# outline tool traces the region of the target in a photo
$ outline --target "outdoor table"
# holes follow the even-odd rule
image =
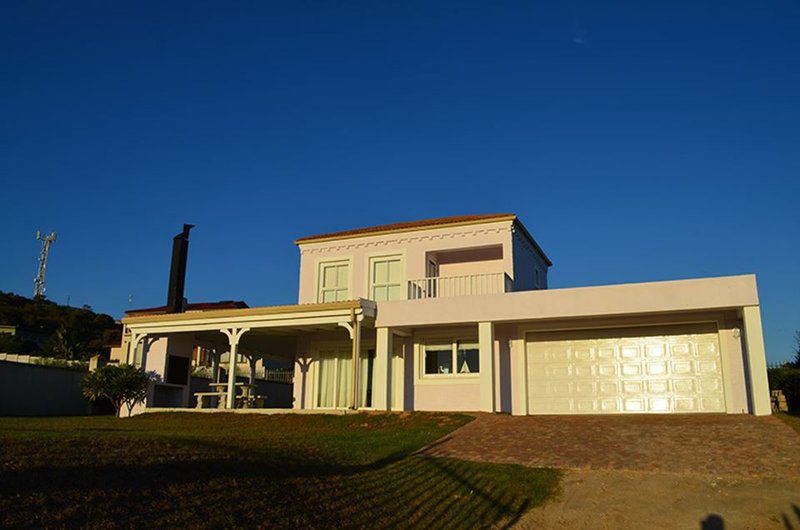
[[[243,402],[247,400],[256,388],[256,385],[248,383],[236,382],[235,385],[235,389],[240,389],[241,393],[235,396],[235,400],[240,398]],[[219,382],[217,383],[209,383],[209,387],[216,389],[220,393],[227,397],[227,390],[228,382]],[[223,408],[222,403],[227,400],[220,399],[220,408]]]

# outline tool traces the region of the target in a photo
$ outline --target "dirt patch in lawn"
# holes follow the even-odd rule
[[[756,478],[700,476],[694,475],[650,472],[573,470],[565,473],[560,498],[528,513],[519,523],[519,528],[577,528],[581,529],[614,528],[706,528],[711,529],[734,528],[800,528],[800,479],[769,477]]]

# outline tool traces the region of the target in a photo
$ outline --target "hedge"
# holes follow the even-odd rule
[[[786,398],[790,413],[795,414],[800,414],[800,368],[796,368],[785,366],[768,369],[768,375],[770,390],[782,390]]]

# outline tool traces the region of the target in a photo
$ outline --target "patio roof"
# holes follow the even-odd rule
[[[165,314],[128,315],[121,321],[135,334],[152,334],[182,332],[216,331],[234,327],[246,327],[252,330],[294,331],[317,331],[323,329],[333,329],[351,322],[353,319],[373,321],[377,312],[375,302],[363,299],[336,302],[258,307],[248,308],[210,310],[199,312],[192,312]]]

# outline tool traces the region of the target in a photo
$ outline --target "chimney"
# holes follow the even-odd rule
[[[166,313],[182,313],[185,309],[184,291],[189,239],[189,232],[195,225],[184,224],[182,233],[178,234],[173,238],[173,242],[171,266],[168,290],[168,295]]]

